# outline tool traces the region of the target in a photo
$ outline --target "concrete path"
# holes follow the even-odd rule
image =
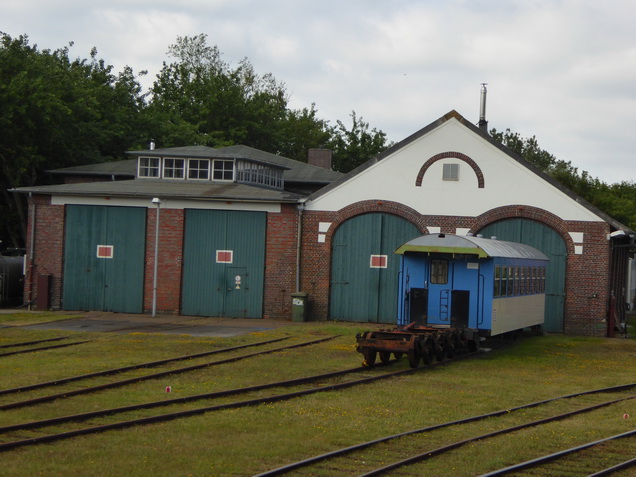
[[[200,317],[169,315],[158,315],[154,318],[149,315],[125,314],[102,312],[54,312],[63,315],[77,315],[73,318],[30,325],[17,325],[25,329],[36,329],[59,330],[81,332],[109,332],[122,334],[135,333],[156,333],[198,336],[227,337],[265,331],[285,326],[292,326],[302,324],[289,321],[279,320]],[[17,312],[2,309],[0,313]],[[9,324],[6,326],[17,326]]]

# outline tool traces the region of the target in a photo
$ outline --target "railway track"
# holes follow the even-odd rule
[[[150,368],[170,363],[198,358],[252,347],[256,347],[278,342],[289,339],[286,337],[271,340],[253,343],[215,350],[170,358],[137,364],[124,367],[114,368],[96,372],[68,377],[46,382],[29,385],[8,389],[0,390],[0,396],[56,386],[67,383],[105,376],[123,373],[128,371],[146,368]]]
[[[48,342],[59,341],[70,338],[67,336],[63,336],[61,337],[51,338],[26,342],[22,342],[3,345],[0,345],[0,349],[13,348],[18,347],[29,346],[33,345]]]
[[[386,362],[372,368],[364,365],[338,371],[300,378],[247,387],[152,402],[45,419],[0,427],[0,452],[20,447],[66,439],[82,435],[99,433],[111,430],[149,424],[197,415],[214,411],[278,402],[317,393],[343,389],[417,372],[426,372],[449,363],[451,361],[441,361],[419,369],[408,368],[395,371],[381,372],[391,362]],[[321,343],[335,338],[328,337],[311,341],[202,364],[119,381],[107,384],[45,396],[30,400],[7,404],[0,406],[0,410],[4,410],[39,404],[53,400],[125,385],[145,379],[149,379],[235,361],[261,355]],[[233,396],[247,395],[279,388],[300,387],[304,387],[282,394],[273,394],[242,400],[137,418],[78,428],[77,423],[88,423],[92,420],[101,420],[110,416],[144,412],[154,409],[171,406],[182,406],[199,401],[211,400]],[[76,380],[103,374],[101,372],[67,378],[67,380]],[[131,368],[127,367],[104,371],[103,373],[112,373]],[[460,355],[456,359],[461,359],[479,356],[479,354]],[[4,392],[17,392],[25,388],[15,388]],[[57,385],[58,381],[33,386],[50,385]],[[341,379],[354,374],[355,379],[347,380]],[[339,381],[331,384],[321,384],[326,381]],[[261,344],[274,342],[280,340],[272,340]],[[45,431],[50,433],[42,436]]]
[[[93,393],[99,391],[121,387],[147,380],[156,379],[161,377],[189,372],[253,357],[315,344],[334,339],[329,337],[320,339],[243,355],[184,367],[168,369],[167,370],[145,375],[137,376],[108,383],[70,390],[25,400],[2,404],[0,410],[10,410],[44,403],[79,395]],[[110,374],[115,374],[147,366],[149,362],[144,365],[137,365],[67,378],[60,380],[7,390],[1,393],[8,394],[38,388],[58,385],[62,382],[67,382],[93,378]],[[223,351],[218,350],[149,363],[153,366],[164,363],[208,355]],[[280,339],[259,343],[264,344],[280,341]],[[232,350],[246,346],[231,348]]]
[[[368,376],[374,371],[364,365],[354,368],[307,377],[242,388],[154,402],[60,417],[1,427],[0,432],[0,452],[6,451],[20,447],[66,439],[82,435],[93,434],[118,429],[167,421],[217,411],[278,402],[318,393],[348,388],[415,372],[434,369],[434,366],[418,370],[405,369]],[[253,392],[305,385],[310,387],[281,394],[275,394],[243,400],[208,406],[176,411],[150,416],[113,422],[95,426],[61,430],[44,435],[42,433],[60,426],[73,426],[77,423],[112,415],[143,411],[162,407],[186,404],[187,403],[224,397],[249,394]],[[363,376],[355,379],[329,384],[319,384],[325,381],[331,381],[353,374],[362,374]],[[32,437],[23,437],[29,432],[35,433]],[[10,440],[18,434],[22,438]]]
[[[520,477],[527,476],[554,475],[564,474],[573,475],[588,475],[592,477],[604,476],[636,466],[636,430],[629,431],[553,453],[482,475],[481,477],[495,477],[513,474]],[[602,469],[593,473],[589,474],[590,467]],[[622,445],[616,446],[620,439]],[[595,462],[593,467],[589,462]]]
[[[22,354],[48,350],[68,347],[83,344],[90,342],[90,340],[86,340],[82,341],[78,341],[67,343],[58,344],[26,349],[22,350],[8,352],[4,353],[0,353],[0,358]],[[44,340],[36,342],[17,344],[9,345],[5,345],[6,348],[13,347],[27,346],[33,344],[42,343],[46,341],[55,341],[64,339],[66,338],[57,338],[50,340]]]
[[[394,434],[311,457],[259,474],[258,477],[283,475],[293,471],[295,475],[327,475],[335,469],[344,474],[351,475],[376,476],[391,473],[391,475],[418,475],[427,472],[420,467],[410,467],[450,452],[468,444],[518,432],[522,430],[543,425],[618,404],[636,398],[632,389],[636,388],[636,383],[626,385],[600,389],[568,395],[450,422],[429,426],[398,434]],[[575,409],[556,414],[548,412],[551,404],[566,400],[570,401]],[[447,436],[438,436],[440,430],[454,430],[459,438],[449,441]],[[462,426],[489,421],[489,425],[481,425],[469,431],[461,431]],[[525,417],[530,409],[535,409],[530,420]],[[511,425],[507,423],[510,419],[521,422]],[[482,432],[485,427],[489,428],[488,432]],[[410,455],[404,458],[405,453]]]

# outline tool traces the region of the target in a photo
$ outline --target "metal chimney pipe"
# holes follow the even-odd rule
[[[487,125],[488,123],[486,119],[486,103],[487,89],[486,87],[487,83],[482,83],[480,105],[480,114],[478,126],[485,131],[487,131]]]

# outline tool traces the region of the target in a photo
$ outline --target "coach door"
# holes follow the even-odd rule
[[[67,310],[87,310],[138,313],[143,313],[143,293],[145,248],[146,208],[69,205],[66,208],[63,297],[63,308]]]
[[[546,272],[546,290],[545,319],[544,330],[550,332],[564,332],[563,324],[567,251],[564,241],[556,231],[542,223],[526,219],[508,219],[488,225],[479,232],[485,237],[495,236],[501,240],[523,243],[531,246],[543,252],[549,259]]]
[[[330,318],[339,320],[363,322],[397,323],[397,305],[399,262],[400,258],[393,253],[399,246],[420,234],[415,226],[402,218],[389,214],[371,213],[353,217],[342,224],[335,232],[332,243],[332,263],[330,299]]]
[[[261,318],[263,305],[266,216],[264,212],[206,210],[188,209],[186,213],[182,295],[182,313],[186,315],[209,316],[240,318]]]
[[[452,259],[451,257],[437,256],[432,256],[428,258],[427,294],[428,298],[427,309],[427,323],[434,325],[445,325],[455,327],[461,327],[476,326],[475,320],[471,323],[471,310],[475,311],[477,307],[479,270],[477,262]]]

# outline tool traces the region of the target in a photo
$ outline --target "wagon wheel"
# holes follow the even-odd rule
[[[453,358],[455,355],[455,350],[457,349],[458,345],[458,339],[456,335],[455,334],[451,334],[445,341],[445,348],[446,356],[449,358]]]
[[[380,351],[379,353],[380,359],[382,363],[387,364],[390,360],[391,352],[387,351]]]
[[[395,360],[400,360],[402,358],[403,354],[402,352],[395,352],[394,355]]]
[[[376,350],[372,350],[368,348],[364,348],[363,351],[363,355],[364,359],[363,366],[372,366],[374,365],[376,360],[377,352]]]
[[[443,361],[445,356],[445,352],[444,347],[439,336],[435,340],[434,351],[437,361]]]
[[[407,352],[408,356],[409,364],[411,368],[417,368],[421,357],[421,353],[420,346],[418,342],[414,342],[412,348]]]
[[[425,343],[422,349],[421,356],[424,364],[428,365],[432,363],[433,357],[433,344],[432,339],[428,338]]]

